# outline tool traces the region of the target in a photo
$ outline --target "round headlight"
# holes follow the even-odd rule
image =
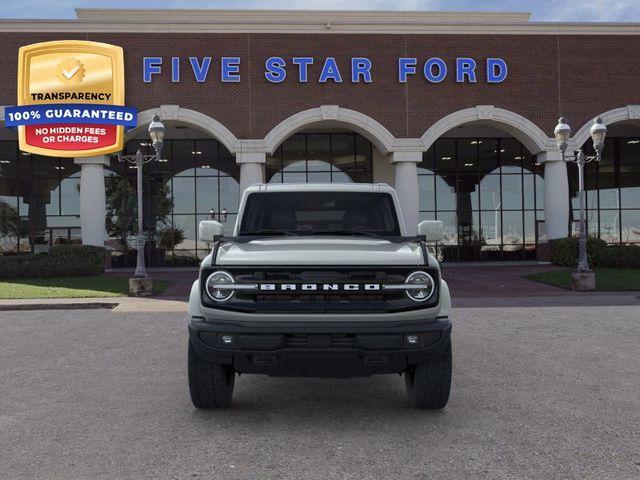
[[[224,271],[217,271],[208,276],[206,283],[206,291],[208,296],[213,300],[217,302],[224,302],[229,300],[234,295],[234,290],[224,288],[224,284],[234,284],[234,279],[230,274]]]
[[[412,301],[421,302],[429,300],[435,291],[435,283],[433,277],[427,273],[422,271],[418,271],[410,274],[405,281],[406,284],[413,284],[420,285],[420,288],[406,290],[406,294]]]

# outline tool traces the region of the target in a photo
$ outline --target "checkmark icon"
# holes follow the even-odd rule
[[[74,68],[69,71],[65,70],[62,70],[62,74],[66,77],[65,78],[69,80],[70,79],[79,71],[80,67],[80,65],[76,65]]]

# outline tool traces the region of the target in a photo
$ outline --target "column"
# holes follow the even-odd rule
[[[569,189],[566,162],[562,161],[560,152],[551,151],[549,152],[543,152],[537,155],[538,162],[544,164],[544,192],[545,214],[545,222],[548,238],[551,239],[564,238],[568,236],[569,211]]]
[[[418,185],[417,164],[422,161],[422,151],[401,151],[391,153],[391,162],[395,168],[395,188],[398,194],[399,199],[406,228],[407,235],[415,235],[419,216],[419,194]]]
[[[248,186],[257,183],[264,183],[264,168],[266,161],[266,152],[236,152],[236,161],[240,166],[240,189],[241,195]]]
[[[109,165],[109,158],[105,155],[101,156],[82,158],[76,158],[75,163],[81,166],[80,195],[80,212],[82,243],[85,245],[104,246],[105,236],[106,203],[105,192],[105,185],[103,167]]]

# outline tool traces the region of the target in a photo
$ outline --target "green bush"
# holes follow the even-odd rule
[[[70,245],[58,245],[51,248],[48,253],[0,257],[0,278],[34,278],[57,277],[88,276],[95,276],[104,272],[106,250],[102,247]]]
[[[634,245],[611,245],[594,254],[594,266],[613,268],[640,268],[640,246]]]
[[[594,237],[588,237],[587,242],[587,255],[590,267],[621,268],[640,268],[640,246],[630,245],[607,245],[605,241]],[[562,266],[575,267],[578,261],[578,238],[566,238],[551,241],[551,261],[555,264]]]

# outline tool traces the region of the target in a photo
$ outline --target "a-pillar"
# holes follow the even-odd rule
[[[253,184],[260,183],[264,183],[264,168],[266,161],[266,154],[263,152],[236,152],[236,161],[240,166],[240,187],[241,195],[247,187]]]
[[[395,186],[399,199],[405,223],[407,235],[415,235],[419,216],[419,196],[418,185],[417,164],[422,161],[422,151],[400,151],[391,153],[391,162],[394,166],[395,170]]]
[[[550,151],[537,154],[537,162],[544,164],[544,190],[545,222],[548,239],[564,238],[568,236],[569,212],[569,189],[566,162],[562,161],[560,152]]]
[[[80,216],[82,241],[83,245],[104,246],[105,235],[106,206],[104,173],[103,166],[109,166],[109,158],[105,155],[92,157],[82,158],[75,158],[75,163],[81,166],[80,193]]]

